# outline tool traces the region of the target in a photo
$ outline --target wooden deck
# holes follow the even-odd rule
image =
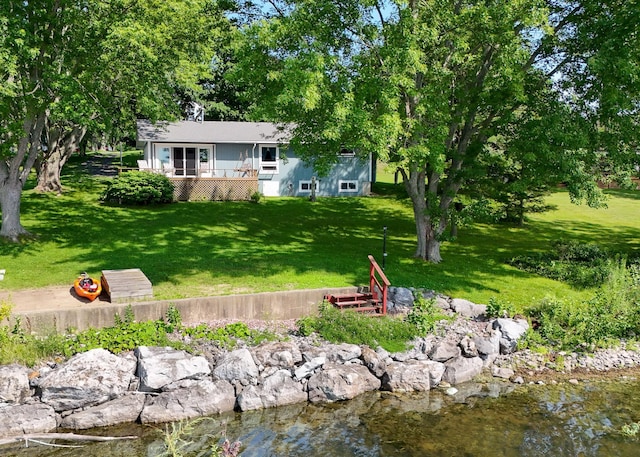
[[[112,302],[117,302],[132,298],[148,298],[153,296],[152,284],[140,269],[126,269],[122,270],[103,270],[101,280],[103,290],[110,298]]]

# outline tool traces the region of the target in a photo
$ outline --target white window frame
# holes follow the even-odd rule
[[[359,185],[357,180],[339,180],[338,183],[338,192],[341,193],[351,193],[358,192]],[[355,187],[353,189],[349,188],[350,185],[353,185]],[[343,184],[346,185],[347,189],[343,189]]]
[[[300,180],[299,183],[298,192],[301,193],[311,193],[312,189],[311,187],[312,181],[313,180]],[[316,193],[318,190],[318,182],[316,179],[315,183],[315,187]],[[308,189],[303,189],[303,185],[304,185],[306,184],[308,185]]]
[[[280,153],[279,148],[276,144],[259,144],[259,167],[260,173],[265,174],[278,174],[279,172]],[[263,148],[275,148],[275,161],[263,161]]]
[[[198,174],[209,173],[213,176],[216,176],[217,172],[216,159],[216,145],[212,144],[206,145],[207,144],[198,145]],[[208,152],[208,162],[200,162],[200,153],[202,149],[206,149]],[[202,164],[206,164],[207,168],[201,168]]]

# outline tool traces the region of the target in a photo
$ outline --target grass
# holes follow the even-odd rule
[[[443,263],[434,266],[412,258],[415,247],[415,230],[410,202],[395,196],[396,185],[381,182],[376,188],[383,196],[376,197],[319,199],[315,204],[303,198],[266,198],[259,205],[246,202],[186,202],[154,207],[118,207],[101,204],[99,197],[110,178],[90,177],[81,171],[81,160],[75,156],[63,174],[64,195],[37,194],[27,186],[22,199],[22,224],[37,237],[21,244],[0,243],[0,268],[7,271],[0,287],[8,290],[70,284],[79,273],[85,271],[97,277],[103,269],[139,268],[152,280],[155,298],[166,299],[223,294],[361,285],[368,282],[368,253],[382,261],[383,227],[387,226],[385,270],[393,285],[422,287],[485,304],[492,297],[515,304],[517,308],[535,303],[545,297],[581,298],[589,292],[518,270],[504,262],[513,256],[548,250],[552,240],[559,238],[596,243],[635,256],[640,255],[640,192],[609,191],[609,208],[597,210],[570,204],[567,192],[559,191],[547,198],[556,210],[532,216],[524,228],[481,224],[459,229],[458,241],[442,246]],[[392,182],[394,176],[382,171],[381,175]],[[136,160],[130,153],[125,161]]]

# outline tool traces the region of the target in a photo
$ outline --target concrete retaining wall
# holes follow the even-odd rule
[[[356,287],[342,288],[301,290],[279,292],[192,298],[185,299],[120,303],[110,303],[100,302],[88,304],[80,308],[17,312],[14,317],[19,316],[23,327],[30,332],[42,333],[54,329],[60,332],[70,329],[85,330],[89,328],[100,328],[114,325],[114,317],[117,313],[122,317],[130,303],[137,321],[155,320],[164,317],[169,306],[173,304],[180,312],[184,324],[193,324],[216,319],[245,319],[278,320],[294,319],[316,314],[324,295],[329,293],[333,294],[350,293],[357,291]]]

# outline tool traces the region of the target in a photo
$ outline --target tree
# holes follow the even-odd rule
[[[217,4],[207,0],[172,0],[167,2],[152,0],[35,0],[25,1],[9,0],[0,4],[0,25],[5,31],[0,38],[0,58],[7,64],[3,66],[0,108],[0,207],[2,214],[0,236],[15,240],[27,233],[20,223],[20,197],[27,177],[40,153],[39,186],[42,190],[60,190],[59,176],[62,165],[80,142],[87,129],[106,132],[119,137],[133,133],[137,115],[155,119],[170,119],[178,115],[177,88],[195,95],[201,90],[197,82],[207,74],[217,37],[227,32],[228,23]]]
[[[585,141],[605,119],[589,115],[608,93],[595,91],[600,74],[590,70],[590,56],[601,46],[595,36],[582,43],[598,14],[596,6],[621,2],[545,2],[541,0],[519,0],[510,2],[413,0],[401,1],[346,0],[336,3],[325,0],[271,1],[272,16],[243,29],[236,78],[249,88],[248,97],[255,102],[255,117],[279,121],[292,126],[292,146],[322,170],[335,161],[340,148],[348,147],[364,154],[372,152],[384,161],[398,167],[413,205],[417,237],[416,256],[433,262],[441,261],[440,249],[456,195],[485,170],[487,145],[497,135],[509,135],[504,141],[515,141],[516,128],[531,118],[564,115],[579,116],[586,122],[574,124],[587,130],[574,136],[583,142],[550,151],[551,156],[561,150],[579,172],[557,178],[571,178],[569,189],[575,198],[597,203],[598,192],[592,168],[603,144]],[[540,111],[536,101],[552,86],[558,112]],[[605,131],[626,145],[635,140],[627,130],[623,138],[610,126]],[[610,111],[608,119],[618,116],[616,128],[636,114]],[[579,89],[591,96],[578,104],[576,95]],[[623,36],[610,36],[612,41],[624,46]],[[536,145],[528,145],[529,153],[537,154]],[[553,131],[562,126],[546,122]],[[638,72],[637,66],[628,69],[628,73]],[[625,7],[628,15],[638,14]]]

